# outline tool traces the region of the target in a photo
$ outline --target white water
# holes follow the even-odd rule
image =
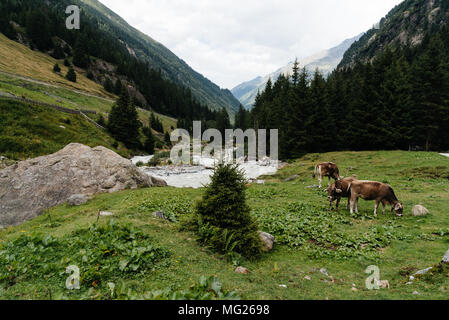
[[[135,165],[136,165],[140,162],[146,164],[155,156],[153,155],[149,156],[137,156],[131,159],[132,163]]]
[[[449,157],[449,153],[441,153],[441,155],[448,157]]]
[[[165,180],[169,186],[181,188],[200,188],[210,183],[210,178],[213,173],[213,168],[216,160],[212,158],[193,159],[199,165],[190,165],[151,167],[141,167],[140,169],[144,171],[148,175]],[[278,169],[278,163],[266,160],[261,162],[249,161],[239,165],[248,180],[254,180],[263,175],[271,175],[276,173]],[[146,164],[145,157],[137,157],[132,159],[132,163],[138,163],[140,160]]]

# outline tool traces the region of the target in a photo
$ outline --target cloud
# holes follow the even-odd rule
[[[99,0],[104,4],[121,16],[130,24],[166,46],[196,70],[222,87],[231,88],[242,82],[267,74],[285,65],[296,57],[303,58],[329,48],[370,28],[402,0],[230,0],[126,0]]]

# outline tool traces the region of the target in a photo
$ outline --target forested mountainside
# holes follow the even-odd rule
[[[322,152],[334,150],[449,150],[449,28],[445,26],[438,31],[425,34],[420,44],[393,50],[388,47],[376,56],[372,62],[357,62],[353,68],[345,68],[334,71],[326,80],[319,72],[310,77],[305,70],[301,71],[296,66],[292,73],[292,78],[281,76],[273,85],[270,81],[263,92],[257,97],[255,106],[250,113],[242,109],[236,116],[236,122],[265,128],[280,128],[280,153],[282,158],[295,158],[307,152]]]
[[[317,69],[326,76],[334,70],[341,61],[344,54],[349,47],[364,34],[359,34],[358,36],[348,39],[347,39],[337,46],[313,55],[304,59],[300,59],[299,62],[301,66],[305,66],[308,71],[312,72]],[[272,81],[276,81],[280,74],[286,75],[291,73],[294,62],[292,61],[287,65],[264,77],[258,77],[250,81],[245,82],[235,87],[231,91],[239,100],[246,109],[250,109],[253,107],[257,93],[264,89],[269,79]]]
[[[433,33],[438,30],[449,21],[449,1],[445,0],[405,0],[390,11],[387,16],[380,20],[379,24],[370,30],[358,41],[353,44],[345,54],[339,66],[340,67],[352,66],[359,61],[365,62],[369,61],[388,47],[396,48],[399,47],[413,47],[421,44],[428,32]]]
[[[151,108],[158,112],[186,120],[197,119],[209,120],[215,118],[215,112],[210,111],[225,108],[232,114],[239,104],[229,91],[222,90],[196,72],[162,45],[134,29],[118,16],[97,1],[63,0],[34,1],[30,0],[5,0],[0,3],[1,16],[0,21],[0,31],[10,38],[47,53],[58,59],[69,58],[76,67],[85,69],[90,78],[105,85],[107,81],[115,82],[119,80],[135,88],[135,102],[143,107]],[[65,8],[72,3],[81,7],[81,30],[67,30],[65,26]]]

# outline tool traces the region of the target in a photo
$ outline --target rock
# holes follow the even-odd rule
[[[381,280],[379,281],[378,282],[379,288],[386,289],[390,289],[390,284],[388,280]]]
[[[160,211],[156,211],[158,212],[154,212],[153,215],[153,216],[157,218],[166,220],[167,218],[165,216],[164,212]]]
[[[86,195],[82,194],[76,194],[71,196],[70,196],[67,201],[67,204],[70,206],[80,206],[88,202],[88,198]]]
[[[262,241],[262,249],[264,252],[268,252],[272,250],[274,245],[275,239],[275,237],[267,233],[261,231],[259,232],[261,243]]]
[[[4,156],[0,156],[0,161],[4,161],[8,159]]]
[[[433,267],[429,267],[429,268],[422,270],[419,271],[414,274],[413,276],[422,275],[423,275],[427,273],[431,270],[433,269]],[[413,278],[415,278],[414,276]]]
[[[284,182],[288,182],[296,180],[298,177],[299,179],[299,175],[294,175],[284,180]]]
[[[19,162],[0,171],[0,224],[8,226],[20,224],[41,214],[45,209],[65,203],[73,195],[82,194],[88,196],[106,192],[110,193],[126,189],[133,189],[152,186],[167,185],[162,181],[152,178],[141,171],[127,159],[104,147],[91,148],[81,144],[73,143],[53,154]]]
[[[359,290],[357,288],[353,287],[350,289],[354,292],[357,292]]]
[[[320,272],[324,275],[328,277],[329,277],[328,271],[324,268],[320,269]]]
[[[245,274],[245,275],[249,274],[249,270],[246,268],[240,266],[236,268],[235,271],[236,273],[241,274]]]
[[[415,291],[414,290],[413,295],[419,295],[421,294],[417,291]]]
[[[428,209],[427,209],[421,205],[417,205],[412,208],[412,216],[425,216],[429,214],[429,213]]]
[[[265,184],[265,180],[256,180],[256,184],[263,185]]]
[[[112,212],[102,211],[98,214],[101,216],[113,216],[114,214]]]
[[[448,264],[449,264],[449,249],[445,254],[442,260],[443,263]]]
[[[312,280],[310,276],[306,276],[305,275],[304,280],[311,281]]]
[[[279,285],[279,287],[286,289],[288,288],[287,285]]]

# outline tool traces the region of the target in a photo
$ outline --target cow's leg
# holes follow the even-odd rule
[[[348,197],[347,211],[348,210],[350,209],[350,203],[351,197]]]
[[[329,212],[333,211],[332,210],[333,202],[333,200],[330,200]]]
[[[321,190],[322,186],[322,178],[323,178],[321,174],[319,176],[319,187]]]
[[[329,175],[328,180],[328,188],[330,185],[331,177]]]
[[[339,206],[341,199],[342,198],[338,198],[336,204],[336,210],[337,214],[339,211]]]
[[[385,214],[386,208],[386,204],[385,201],[382,201],[383,211],[382,212],[384,216]]]
[[[377,218],[377,211],[380,203],[377,199],[375,202],[374,214]]]
[[[350,213],[353,214],[355,209],[356,199],[356,197],[355,196],[351,196],[350,201]]]
[[[358,204],[359,198],[357,197],[355,201],[355,213],[359,214],[357,213],[359,213],[358,207]]]

